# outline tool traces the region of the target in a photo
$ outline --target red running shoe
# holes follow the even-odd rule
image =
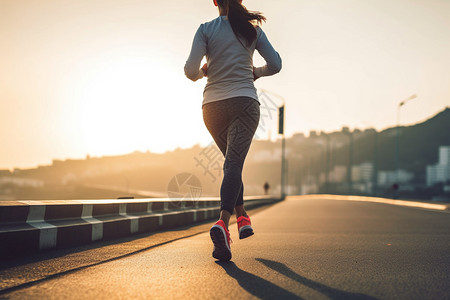
[[[210,230],[211,239],[214,245],[212,256],[217,259],[224,261],[227,261],[231,259],[231,251],[230,246],[231,240],[229,231],[226,228],[225,224],[222,220],[218,220],[212,227]]]
[[[239,238],[242,239],[246,238],[254,234],[251,224],[250,218],[247,214],[247,217],[241,216],[237,219],[238,228],[239,234]]]

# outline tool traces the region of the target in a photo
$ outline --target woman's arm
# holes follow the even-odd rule
[[[184,68],[185,75],[193,81],[197,81],[197,80],[202,78],[206,75],[205,72],[200,69],[200,64],[203,58],[206,54],[206,38],[203,32],[203,25],[200,25],[194,37],[194,38],[190,54]]]
[[[264,32],[259,27],[260,33],[257,39],[256,45],[256,49],[266,61],[266,65],[254,69],[254,74],[255,80],[260,77],[273,75],[281,71],[282,65],[282,61],[280,55],[277,53],[268,40]]]

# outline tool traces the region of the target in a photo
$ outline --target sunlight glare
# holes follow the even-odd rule
[[[80,135],[92,155],[111,155],[131,152],[137,150],[158,149],[163,150],[178,147],[177,140],[168,140],[167,136],[174,125],[172,117],[178,115],[175,113],[166,115],[161,112],[168,112],[175,107],[173,102],[180,101],[186,101],[186,91],[182,88],[174,89],[174,84],[184,86],[186,81],[182,76],[182,68],[180,68],[180,76],[174,78],[173,72],[164,61],[151,60],[145,57],[134,56],[96,61],[97,66],[91,66],[92,73],[82,79],[83,85],[79,94]]]

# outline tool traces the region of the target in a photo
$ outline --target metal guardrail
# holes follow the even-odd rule
[[[74,247],[95,242],[115,239],[142,233],[146,233],[178,227],[217,218],[219,214],[220,198],[201,198],[197,200],[191,200],[160,198],[151,198],[149,199],[117,199],[95,200],[55,200],[33,201],[6,201],[0,202],[0,257],[17,256],[49,249]],[[262,196],[245,197],[245,206],[249,208],[276,202],[282,199]]]

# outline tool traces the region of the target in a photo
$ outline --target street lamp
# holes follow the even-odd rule
[[[326,194],[330,193],[329,185],[330,185],[329,181],[330,165],[330,155],[331,157],[330,150],[330,136],[331,135],[324,133],[326,141],[325,146],[325,186],[324,190]]]
[[[400,177],[399,172],[399,142],[400,128],[399,130],[400,124],[400,108],[404,106],[407,102],[416,98],[417,96],[418,95],[414,94],[399,103],[397,109],[397,117],[396,138],[395,159],[396,180],[396,182],[394,185],[394,198],[398,198],[399,182]]]
[[[369,127],[374,129],[374,134],[373,139],[374,137],[373,146],[373,163],[372,182],[372,196],[377,196],[378,184],[378,132],[374,126],[365,121],[362,121],[365,125]]]
[[[260,94],[260,98],[263,94],[266,97],[271,98],[266,94],[270,94],[274,96],[282,101],[282,104],[278,109],[279,114],[278,133],[282,135],[282,147],[281,170],[281,180],[280,184],[281,198],[284,199],[286,195],[285,187],[286,181],[286,166],[285,159],[286,161],[285,154],[285,144],[284,123],[285,105],[285,101],[283,97],[277,94],[270,91],[264,89],[260,89],[262,93]]]
[[[282,150],[281,171],[281,198],[284,199],[286,194],[285,189],[285,144],[284,123],[284,113],[285,105],[283,104],[279,109],[279,119],[278,134],[282,134]]]
[[[348,134],[349,136],[349,153],[348,168],[347,173],[348,195],[351,195],[353,190],[353,176],[352,172],[353,164],[353,133],[352,133],[349,128]]]

